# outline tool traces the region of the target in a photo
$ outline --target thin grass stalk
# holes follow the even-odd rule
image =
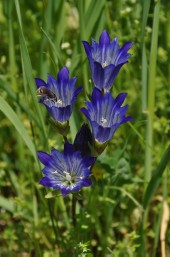
[[[80,39],[83,40],[87,38],[86,34],[85,17],[84,4],[85,4],[84,0],[80,1],[79,0],[78,5],[80,21]],[[86,63],[82,63],[82,71],[84,83],[85,89],[85,91],[88,95],[89,91],[89,87],[88,76],[87,65]],[[82,55],[82,60],[86,59],[85,58],[85,53],[83,50]]]
[[[59,59],[63,59],[61,57],[62,54],[61,49],[61,45],[65,29],[66,24],[65,23],[65,8],[66,4],[65,1],[61,0],[56,1],[54,0],[54,7],[53,7],[55,10],[54,17],[55,21],[55,41],[54,39],[55,45],[58,51]],[[55,16],[57,16],[57,20],[55,17]],[[61,66],[60,68],[62,68]]]
[[[170,29],[170,8],[167,8],[167,14],[166,29],[166,40],[167,50],[169,45],[170,39],[170,31],[169,33]],[[167,80],[169,84],[170,78],[170,62],[168,62],[168,67]],[[170,55],[170,48],[169,46],[168,55],[169,57]]]
[[[154,231],[155,235],[152,249],[152,257],[156,257],[157,252],[159,245],[159,240],[160,228],[161,224],[162,212],[162,208],[163,210],[162,205],[161,203],[161,209],[158,214],[158,216],[155,220],[155,226]]]
[[[148,67],[146,55],[146,50],[145,43],[143,40],[142,45],[142,111],[145,112],[146,112],[147,106],[147,81],[148,71]]]
[[[147,119],[146,138],[148,143],[150,147],[146,147],[146,152],[145,173],[144,177],[145,185],[145,190],[147,185],[151,178],[152,166],[152,152],[151,148],[153,148],[153,124],[154,118],[155,98],[155,88],[156,68],[157,57],[158,39],[159,18],[160,5],[160,1],[157,1],[157,2],[154,9],[153,28],[152,38],[151,43],[151,47],[149,64],[149,68],[148,89],[148,115]]]
[[[38,75],[42,78],[46,79],[44,74],[48,73],[47,72],[47,60],[43,57],[45,57],[45,48],[47,41],[47,39],[45,35],[46,34],[42,34],[42,38],[40,42],[40,47],[39,64],[39,68]],[[44,13],[45,17],[43,23],[43,27],[45,31],[49,31],[49,30],[51,26],[52,21],[51,17],[52,7],[52,1],[48,1],[47,4],[47,6],[43,8],[45,9],[46,7],[45,15]]]
[[[153,125],[154,115],[155,93],[155,87],[156,65],[157,58],[158,36],[159,14],[160,4],[160,0],[155,4],[153,20],[153,29],[151,43],[151,48],[149,62],[149,74],[147,74],[147,66],[146,51],[144,39],[144,34],[148,16],[149,13],[150,1],[145,0],[143,3],[143,7],[142,30],[142,100],[142,106],[143,112],[147,107],[147,116],[146,139],[147,143],[145,147],[145,163],[144,186],[144,190],[146,190],[148,184],[151,178],[152,164],[152,160],[153,138]],[[142,223],[140,230],[140,246],[139,251],[141,257],[145,257],[147,250],[147,239],[146,234],[148,215],[148,206],[143,213]],[[148,88],[147,85],[147,76],[148,78]]]
[[[10,1],[7,2],[8,22],[8,28],[9,42],[8,46],[9,62],[10,86],[10,91],[14,91],[17,92],[18,90],[16,80],[16,73],[17,69],[15,57],[15,45],[14,41],[13,24],[13,12],[14,2]],[[23,142],[19,134],[15,132],[16,134],[16,139],[17,143],[16,148],[18,155],[20,161],[18,162],[21,163],[22,162],[24,155],[23,146]],[[17,115],[19,116],[20,114],[20,109],[19,105],[17,105],[16,110]],[[17,94],[17,98],[19,99],[19,94]],[[25,166],[22,167],[25,169]],[[25,162],[24,164],[21,165],[25,165]]]
[[[12,13],[13,9],[13,4],[15,4],[11,1],[9,1],[7,5],[8,9],[8,34],[9,36],[8,41],[9,39],[8,44],[9,60],[9,65],[10,73],[9,71],[11,83],[14,90],[16,91],[17,89],[16,84],[17,86],[16,79],[16,66],[14,44],[13,27],[13,17]]]
[[[45,145],[47,140],[47,136],[44,122],[40,108],[35,92],[34,77],[33,79],[32,73],[32,69],[31,62],[27,47],[26,46],[25,40],[22,28],[22,24],[20,8],[19,1],[17,0],[15,0],[15,4],[18,22],[19,38],[20,41],[21,57],[23,60],[24,68],[26,79],[28,83],[29,89],[29,91],[31,94],[33,102],[34,105],[39,119],[41,124],[41,131],[40,135],[43,143]]]

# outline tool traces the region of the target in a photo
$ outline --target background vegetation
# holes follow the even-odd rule
[[[170,189],[170,181],[168,161],[170,154],[169,144],[170,128],[170,106],[169,101],[170,91],[169,86],[170,74],[170,3],[165,0],[160,1],[146,0],[114,0],[41,0],[33,1],[5,0],[0,2],[0,154],[0,256],[42,256],[47,257],[84,256],[131,257],[136,256],[161,257],[170,256],[170,230],[166,225],[169,219]],[[78,76],[77,85],[84,85],[84,90],[74,108],[70,123],[71,131],[68,138],[73,141],[76,133],[85,119],[79,110],[88,94],[92,91],[89,67],[81,41],[85,40],[91,42],[92,37],[97,40],[104,28],[108,30],[111,38],[118,37],[121,46],[128,41],[133,41],[132,56],[129,61],[120,72],[112,89],[113,97],[123,91],[128,92],[129,115],[134,116],[134,121],[121,127],[116,133],[108,148],[100,157],[93,170],[98,182],[91,187],[83,190],[83,206],[78,203],[76,211],[76,227],[72,227],[71,214],[71,196],[50,198],[49,191],[37,184],[42,176],[41,168],[36,156],[36,150],[49,151],[53,146],[59,150],[63,149],[62,138],[50,124],[48,115],[44,107],[38,104],[34,80],[35,76],[46,80],[48,72],[55,77],[60,68],[65,65],[69,68],[71,76]]]

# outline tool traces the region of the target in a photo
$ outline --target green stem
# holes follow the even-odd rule
[[[76,197],[72,194],[72,221],[74,229],[76,225],[76,205],[77,201]]]
[[[146,147],[146,153],[145,174],[145,179],[144,177],[145,185],[145,190],[147,186],[147,185],[151,178],[152,164],[152,158],[153,138],[153,124],[154,116],[155,96],[155,87],[156,67],[157,57],[158,37],[159,18],[160,2],[161,1],[157,1],[154,11],[153,28],[150,57],[149,71],[148,90],[148,110],[147,125],[147,129],[146,136],[148,144],[151,147]]]

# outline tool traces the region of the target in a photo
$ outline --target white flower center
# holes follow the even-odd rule
[[[106,62],[102,63],[102,67],[104,68],[104,67],[108,66],[108,63],[105,61]]]
[[[71,182],[72,178],[70,174],[67,172],[65,172],[66,176],[67,177],[65,177],[67,181]]]
[[[63,103],[61,99],[58,99],[56,103],[60,105],[62,105],[62,103]]]
[[[107,119],[103,117],[102,116],[101,122],[104,126],[107,122]]]

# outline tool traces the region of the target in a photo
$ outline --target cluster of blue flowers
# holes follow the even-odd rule
[[[57,80],[48,74],[47,83],[37,77],[35,81],[38,89],[37,93],[40,98],[40,102],[45,106],[52,117],[55,121],[59,131],[65,138],[64,152],[62,153],[53,148],[50,155],[44,152],[38,152],[38,157],[41,163],[45,166],[42,171],[45,176],[40,180],[40,184],[46,187],[50,187],[54,189],[59,189],[64,196],[71,192],[78,191],[83,187],[91,186],[92,182],[90,176],[92,175],[91,168],[96,160],[97,156],[101,154],[114,134],[117,128],[122,124],[132,120],[131,116],[126,117],[128,105],[122,106],[127,94],[122,92],[114,99],[110,93],[110,89],[120,69],[127,61],[131,55],[128,52],[132,45],[131,41],[125,44],[120,49],[117,38],[111,41],[108,33],[105,29],[100,37],[99,42],[92,40],[92,45],[85,41],[83,43],[88,59],[91,71],[92,79],[94,86],[90,102],[85,100],[87,108],[81,108],[81,111],[86,117],[90,123],[92,132],[87,124],[83,124],[76,136],[73,144],[70,144],[67,140],[68,127],[69,119],[72,113],[73,105],[78,95],[82,89],[82,87],[75,88],[76,81],[75,77],[70,79],[67,67],[62,68],[58,73]]]

